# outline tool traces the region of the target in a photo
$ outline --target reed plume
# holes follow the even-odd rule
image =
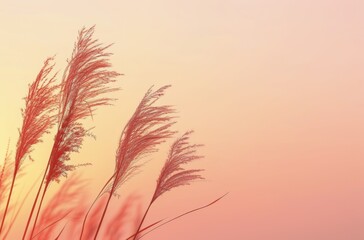
[[[171,114],[175,112],[171,105],[155,106],[153,105],[157,100],[165,94],[165,90],[171,86],[169,85],[157,89],[155,92],[151,87],[146,93],[133,115],[125,127],[121,135],[116,155],[115,176],[111,193],[113,194],[117,188],[132,176],[140,166],[137,164],[139,159],[147,154],[158,151],[156,147],[167,139],[173,136],[176,133],[169,128],[176,122],[170,122],[174,118]]]
[[[53,74],[53,58],[47,58],[35,80],[29,86],[22,115],[22,122],[16,147],[14,162],[10,162],[9,146],[6,155],[4,164],[0,169],[0,238],[5,240],[13,226],[17,225],[15,221],[26,200],[36,184],[37,190],[25,227],[22,239],[73,239],[80,231],[80,239],[95,239],[99,236],[108,239],[124,239],[126,218],[130,216],[131,206],[135,198],[127,198],[117,211],[107,217],[111,198],[118,194],[119,188],[139,171],[142,164],[141,159],[157,151],[159,146],[177,132],[170,130],[174,124],[175,112],[173,106],[156,104],[170,86],[164,86],[156,90],[152,87],[147,91],[122,131],[116,152],[114,169],[90,207],[86,200],[87,195],[84,182],[77,177],[68,177],[69,173],[80,166],[89,165],[70,163],[72,154],[80,151],[86,136],[94,137],[90,128],[85,127],[84,120],[93,118],[95,111],[98,107],[111,104],[114,99],[105,95],[117,90],[112,84],[120,74],[111,70],[109,45],[104,45],[93,37],[95,27],[80,29],[71,56],[63,73],[60,84],[56,82],[57,74]],[[210,206],[220,200],[223,196],[207,205],[191,210],[169,220],[162,219],[146,226],[142,226],[153,203],[168,191],[181,186],[190,184],[195,180],[204,179],[200,174],[203,169],[185,169],[184,165],[201,158],[196,151],[203,145],[190,143],[191,130],[174,141],[156,183],[153,195],[145,211],[140,203],[135,209],[134,216],[128,219],[129,230],[132,235],[128,239],[139,239],[162,226],[182,217]],[[51,131],[52,127],[56,127],[53,145],[46,165],[33,185],[24,196],[11,200],[13,190],[23,173],[28,159],[33,160],[31,156],[34,146],[42,141],[42,137]],[[53,182],[60,182],[63,177],[68,178],[49,202],[42,208],[47,193]],[[101,231],[103,224],[108,228]]]
[[[72,56],[64,73],[61,86],[61,97],[58,118],[58,131],[54,143],[52,154],[50,158],[48,175],[47,176],[47,182],[54,181],[59,181],[59,176],[67,176],[67,172],[73,170],[75,166],[64,163],[69,160],[71,152],[78,152],[81,148],[84,137],[90,134],[89,130],[85,129],[80,120],[93,116],[93,114],[97,107],[110,104],[114,99],[102,96],[119,89],[110,87],[111,82],[115,82],[115,78],[121,74],[110,70],[111,64],[109,60],[111,53],[105,52],[111,45],[104,46],[97,41],[93,39],[94,27],[88,29],[84,28],[79,32],[78,39],[73,51]]]
[[[197,169],[185,170],[182,166],[194,160],[202,158],[202,156],[197,155],[197,149],[203,145],[199,144],[189,144],[189,138],[193,131],[189,131],[184,134],[173,143],[170,149],[169,154],[165,163],[158,178],[157,183],[154,194],[135,233],[133,239],[137,239],[139,230],[140,230],[147,215],[152,205],[160,196],[166,192],[171,190],[174,188],[185,185],[189,185],[193,181],[199,179],[205,179],[200,175],[201,169]]]
[[[23,120],[22,127],[19,131],[19,136],[16,148],[16,152],[12,180],[2,220],[0,227],[0,232],[1,234],[6,217],[8,208],[10,203],[15,182],[20,169],[24,160],[28,155],[31,160],[29,155],[33,150],[34,145],[42,141],[41,138],[44,134],[48,133],[54,124],[56,119],[54,113],[55,112],[58,98],[57,91],[59,87],[55,82],[56,78],[56,74],[51,74],[54,66],[52,62],[54,58],[48,58],[44,63],[34,82],[29,86],[28,93],[25,99],[25,109],[22,109],[22,114]]]
[[[172,106],[166,105],[158,106],[154,106],[155,102],[163,96],[165,92],[170,86],[168,85],[160,88],[154,91],[151,87],[147,92],[139,104],[134,113],[126,125],[121,135],[118,148],[116,153],[115,168],[113,176],[113,180],[105,190],[109,193],[109,197],[95,235],[96,240],[111,199],[117,189],[132,176],[134,175],[139,168],[138,160],[147,154],[157,151],[157,146],[162,143],[168,138],[172,136],[175,132],[169,129],[175,123],[172,122],[174,110]]]
[[[189,142],[190,135],[194,132],[191,131],[187,132],[181,137],[175,141],[172,145],[167,159],[157,181],[155,193],[152,199],[153,202],[159,197],[166,192],[174,188],[184,185],[189,185],[193,181],[199,179],[204,179],[199,173],[204,170],[200,169],[185,170],[182,166],[194,160],[202,158],[202,156],[197,155],[197,149],[204,145],[200,144],[195,144],[191,145]]]
[[[27,155],[28,155],[33,151],[32,147],[37,143],[42,142],[41,138],[44,134],[49,133],[50,129],[54,126],[56,118],[55,112],[57,108],[58,98],[59,97],[58,93],[59,85],[55,83],[57,74],[51,74],[54,67],[53,58],[47,58],[35,81],[29,86],[28,94],[25,99],[26,105],[24,110],[22,110],[23,123],[22,128],[19,133],[19,138],[17,144],[16,151],[14,172],[17,173]]]
[[[39,188],[24,232],[23,239],[25,238],[28,228],[44,182],[44,187],[33,226],[31,235],[32,237],[34,231],[45,194],[49,185],[53,181],[59,181],[61,176],[67,176],[68,172],[73,170],[79,165],[67,164],[66,162],[70,160],[70,154],[74,152],[78,152],[81,148],[83,141],[86,136],[92,136],[89,130],[85,129],[81,121],[86,118],[92,117],[94,112],[97,107],[110,104],[113,99],[102,95],[118,90],[109,86],[120,74],[114,71],[110,70],[111,65],[109,61],[110,53],[106,52],[110,45],[105,46],[93,38],[94,30],[94,26],[88,29],[83,28],[79,33],[72,55],[64,72],[61,85],[59,109],[57,120],[58,127],[51,153],[44,175],[43,179]]]

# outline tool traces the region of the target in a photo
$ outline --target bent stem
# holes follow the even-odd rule
[[[139,230],[138,233],[139,234],[147,230],[160,223],[164,221],[166,219],[162,219],[160,220],[159,220]],[[130,236],[126,239],[126,240],[130,239],[136,235],[134,234]]]
[[[144,236],[157,229],[165,225],[182,217],[197,211],[201,210],[210,206],[214,204],[226,196],[229,193],[227,193],[225,194],[208,204],[194,209],[186,212],[175,217],[153,228],[149,231],[143,234],[139,239],[143,238]],[[126,239],[127,240],[132,239],[133,236],[131,236]]]

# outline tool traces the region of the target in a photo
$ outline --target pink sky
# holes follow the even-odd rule
[[[20,121],[20,111],[27,84],[33,79],[45,57],[57,54],[58,69],[62,68],[70,54],[78,29],[96,24],[96,36],[106,43],[114,42],[112,62],[115,69],[125,74],[118,84],[124,90],[115,95],[119,100],[114,107],[100,110],[93,123],[98,141],[86,141],[82,153],[73,157],[78,161],[91,158],[95,162],[92,168],[84,170],[85,174],[98,175],[93,183],[95,192],[110,173],[112,166],[105,166],[98,158],[113,159],[119,132],[145,91],[152,85],[173,84],[172,88],[163,101],[177,106],[180,117],[178,127],[180,131],[195,129],[194,140],[206,145],[202,151],[206,158],[196,165],[205,168],[207,181],[176,190],[160,201],[151,212],[150,221],[173,215],[209,202],[226,192],[230,193],[224,200],[211,207],[158,230],[147,239],[276,240],[364,240],[364,28],[364,2],[359,0],[337,1],[322,0],[312,1],[264,0],[136,1],[62,1],[54,2],[42,0],[26,1],[15,1],[0,2],[0,113],[0,152],[2,156],[9,137],[15,142]],[[155,175],[148,173],[137,177],[133,183],[138,186]],[[48,149],[46,144],[38,147],[38,156],[46,156]],[[147,201],[149,191],[142,190]]]

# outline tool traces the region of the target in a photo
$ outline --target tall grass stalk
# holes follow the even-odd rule
[[[170,149],[169,154],[165,163],[158,178],[156,187],[152,198],[146,210],[134,235],[133,240],[137,239],[139,230],[140,230],[147,215],[152,205],[161,195],[170,190],[177,187],[184,185],[189,185],[193,181],[199,179],[204,179],[199,173],[203,170],[200,169],[186,170],[181,166],[194,160],[202,158],[202,156],[197,155],[197,150],[201,145],[197,144],[191,145],[189,142],[190,134],[193,132],[191,131],[185,133],[182,137],[178,138],[172,145]]]
[[[70,153],[77,152],[82,148],[83,139],[87,136],[92,136],[89,130],[85,129],[81,121],[86,118],[93,116],[93,113],[97,107],[110,104],[113,99],[101,96],[119,89],[110,87],[110,84],[115,81],[115,78],[121,74],[110,70],[111,65],[109,61],[110,53],[106,52],[110,45],[104,46],[96,40],[93,39],[94,27],[88,29],[83,28],[79,33],[72,55],[64,72],[61,84],[59,107],[57,122],[58,127],[49,159],[28,219],[23,236],[23,240],[25,239],[36,206],[41,192],[42,192],[30,236],[32,237],[44,199],[49,186],[52,181],[59,181],[60,177],[67,176],[67,172],[71,171],[81,165],[69,165],[65,162],[70,160]]]
[[[25,99],[26,103],[25,109],[22,112],[23,122],[21,130],[19,130],[19,138],[17,144],[12,180],[7,200],[0,227],[0,234],[3,229],[12,195],[16,179],[20,169],[24,160],[32,151],[32,147],[36,144],[42,141],[41,138],[44,134],[49,132],[55,122],[54,112],[56,109],[56,105],[58,96],[56,92],[59,87],[55,82],[56,75],[51,75],[54,66],[52,63],[53,58],[48,58],[34,81],[29,87],[28,94]]]
[[[147,91],[122,131],[117,146],[114,169],[91,205],[86,202],[87,192],[84,181],[76,177],[68,178],[49,201],[45,199],[53,182],[58,182],[78,167],[90,164],[69,164],[72,153],[80,152],[85,138],[92,135],[91,130],[85,127],[84,120],[93,118],[95,110],[101,106],[110,105],[114,99],[105,95],[117,90],[112,84],[120,74],[111,70],[109,47],[94,39],[94,27],[80,29],[71,55],[59,83],[56,80],[57,74],[53,74],[54,65],[53,58],[47,58],[35,80],[29,85],[22,116],[22,122],[15,150],[14,162],[10,162],[11,156],[8,145],[4,164],[0,169],[0,239],[5,240],[13,226],[16,226],[16,220],[27,198],[33,191],[33,187],[37,187],[21,240],[46,239],[73,239],[78,236],[82,239],[110,238],[114,239],[124,238],[126,233],[130,234],[128,240],[140,239],[149,233],[165,225],[182,217],[210,206],[220,200],[223,196],[204,206],[191,210],[169,220],[162,219],[146,226],[143,225],[155,201],[170,190],[203,178],[200,174],[203,169],[184,169],[185,165],[202,157],[196,151],[203,145],[190,143],[191,130],[187,132],[173,142],[157,180],[151,200],[144,211],[141,203],[136,204],[133,197],[127,198],[117,211],[110,213],[109,208],[113,196],[119,196],[118,191],[124,183],[138,173],[143,164],[142,159],[150,154],[158,151],[160,145],[175,135],[176,131],[171,130],[175,123],[175,111],[173,106],[156,104],[170,86],[169,85],[156,89],[152,87]],[[33,160],[31,156],[34,146],[42,141],[43,136],[51,131],[52,127],[56,127],[53,143],[47,163],[32,187],[16,199],[13,197],[18,182],[24,172],[26,159]],[[129,217],[129,232],[125,232],[126,217]],[[133,217],[129,215],[131,208],[135,211]],[[132,204],[138,206],[132,208]]]
[[[155,102],[161,97],[170,86],[169,85],[160,88],[154,91],[151,87],[147,92],[136,109],[129,121],[122,132],[119,143],[116,155],[116,161],[113,180],[106,190],[109,194],[106,204],[95,234],[94,239],[97,239],[100,230],[108,208],[111,198],[119,187],[126,181],[136,173],[140,166],[137,163],[139,159],[147,154],[157,151],[157,146],[172,136],[175,132],[169,129],[175,123],[172,122],[174,110],[172,106],[166,105],[158,106],[154,106]]]

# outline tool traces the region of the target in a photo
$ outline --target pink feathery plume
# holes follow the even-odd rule
[[[16,151],[14,172],[17,173],[24,159],[24,157],[32,152],[32,147],[36,144],[42,141],[41,138],[44,134],[48,133],[56,121],[56,116],[55,112],[57,108],[59,94],[58,93],[59,85],[55,83],[56,79],[56,74],[52,75],[51,72],[54,68],[54,64],[52,64],[53,58],[48,58],[45,62],[35,81],[29,86],[28,94],[25,100],[26,104],[25,109],[22,109],[23,124],[21,129],[19,132],[19,138],[17,144]]]
[[[67,172],[74,169],[76,165],[68,165],[64,162],[69,161],[71,152],[78,152],[81,148],[84,137],[91,134],[84,127],[80,120],[93,116],[93,113],[97,107],[109,104],[114,99],[102,96],[106,93],[110,93],[119,89],[113,88],[109,85],[121,74],[110,70],[111,65],[109,59],[111,53],[105,52],[110,45],[104,46],[97,41],[93,39],[94,27],[87,29],[83,28],[79,33],[78,41],[75,45],[72,55],[64,74],[61,87],[61,101],[59,109],[58,124],[58,131],[55,140],[52,154],[50,160],[47,182],[54,180],[58,181],[60,176],[66,176]]]
[[[110,201],[116,190],[136,172],[140,166],[137,162],[139,159],[147,154],[157,151],[157,146],[162,143],[168,138],[174,135],[175,132],[170,129],[174,122],[170,121],[175,117],[171,115],[175,112],[172,106],[166,105],[158,106],[154,106],[155,102],[163,96],[166,89],[170,87],[169,84],[154,91],[150,88],[145,95],[131,118],[125,127],[121,135],[116,155],[115,171],[113,175],[113,180],[104,190],[110,194],[102,216],[94,239],[96,239],[100,229]]]
[[[192,131],[187,132],[181,137],[175,141],[172,145],[167,159],[157,181],[157,185],[155,193],[153,197],[152,201],[154,201],[164,193],[174,188],[184,185],[189,185],[192,181],[200,179],[204,179],[199,173],[204,170],[200,169],[196,169],[186,170],[182,166],[194,160],[202,158],[202,156],[196,155],[197,149],[204,145],[198,144],[189,144],[190,135]]]
[[[77,152],[81,149],[83,141],[86,136],[92,136],[89,130],[85,129],[81,120],[93,116],[93,113],[97,107],[111,104],[112,98],[104,97],[104,94],[119,90],[110,86],[120,74],[114,71],[110,70],[111,66],[109,59],[111,53],[106,52],[110,45],[105,46],[93,38],[94,26],[88,29],[83,28],[80,32],[71,57],[66,68],[62,79],[60,97],[60,101],[58,117],[58,128],[52,149],[42,182],[45,180],[44,187],[33,226],[31,236],[33,235],[34,231],[45,194],[49,185],[53,181],[59,181],[61,176],[67,176],[68,172],[74,170],[79,165],[67,164],[66,161],[69,161],[71,153]],[[24,240],[42,188],[42,183],[39,188],[24,232],[23,238]]]
[[[42,141],[41,138],[44,134],[48,133],[56,121],[55,113],[56,107],[57,109],[58,97],[57,91],[60,87],[55,83],[56,79],[56,74],[52,75],[51,73],[55,64],[52,64],[53,58],[48,58],[44,63],[34,82],[29,87],[28,93],[25,99],[25,109],[22,109],[23,122],[22,127],[19,131],[19,137],[16,148],[13,176],[7,201],[0,227],[0,232],[1,232],[7,215],[7,211],[10,203],[15,182],[20,169],[25,157],[29,155],[32,151],[32,147],[36,144]],[[33,159],[29,156],[31,160]]]
[[[133,175],[140,165],[138,165],[136,161],[147,154],[157,151],[157,146],[162,143],[168,138],[172,137],[176,133],[170,129],[175,122],[170,121],[175,117],[171,115],[176,111],[170,105],[154,106],[154,104],[158,99],[164,95],[166,89],[170,87],[169,84],[154,91],[150,88],[147,92],[129,121],[125,127],[122,133],[116,155],[115,178],[111,193],[113,194],[116,189]]]
[[[189,131],[176,140],[172,145],[167,159],[162,169],[158,179],[156,187],[155,192],[147,208],[133,237],[134,240],[138,238],[139,233],[145,219],[151,207],[154,202],[158,198],[164,193],[174,188],[185,185],[189,185],[192,181],[203,178],[199,173],[204,170],[199,169],[185,170],[182,166],[194,160],[202,158],[202,156],[197,155],[197,149],[203,145],[199,144],[195,144],[191,145],[189,142],[190,135],[193,131]]]

